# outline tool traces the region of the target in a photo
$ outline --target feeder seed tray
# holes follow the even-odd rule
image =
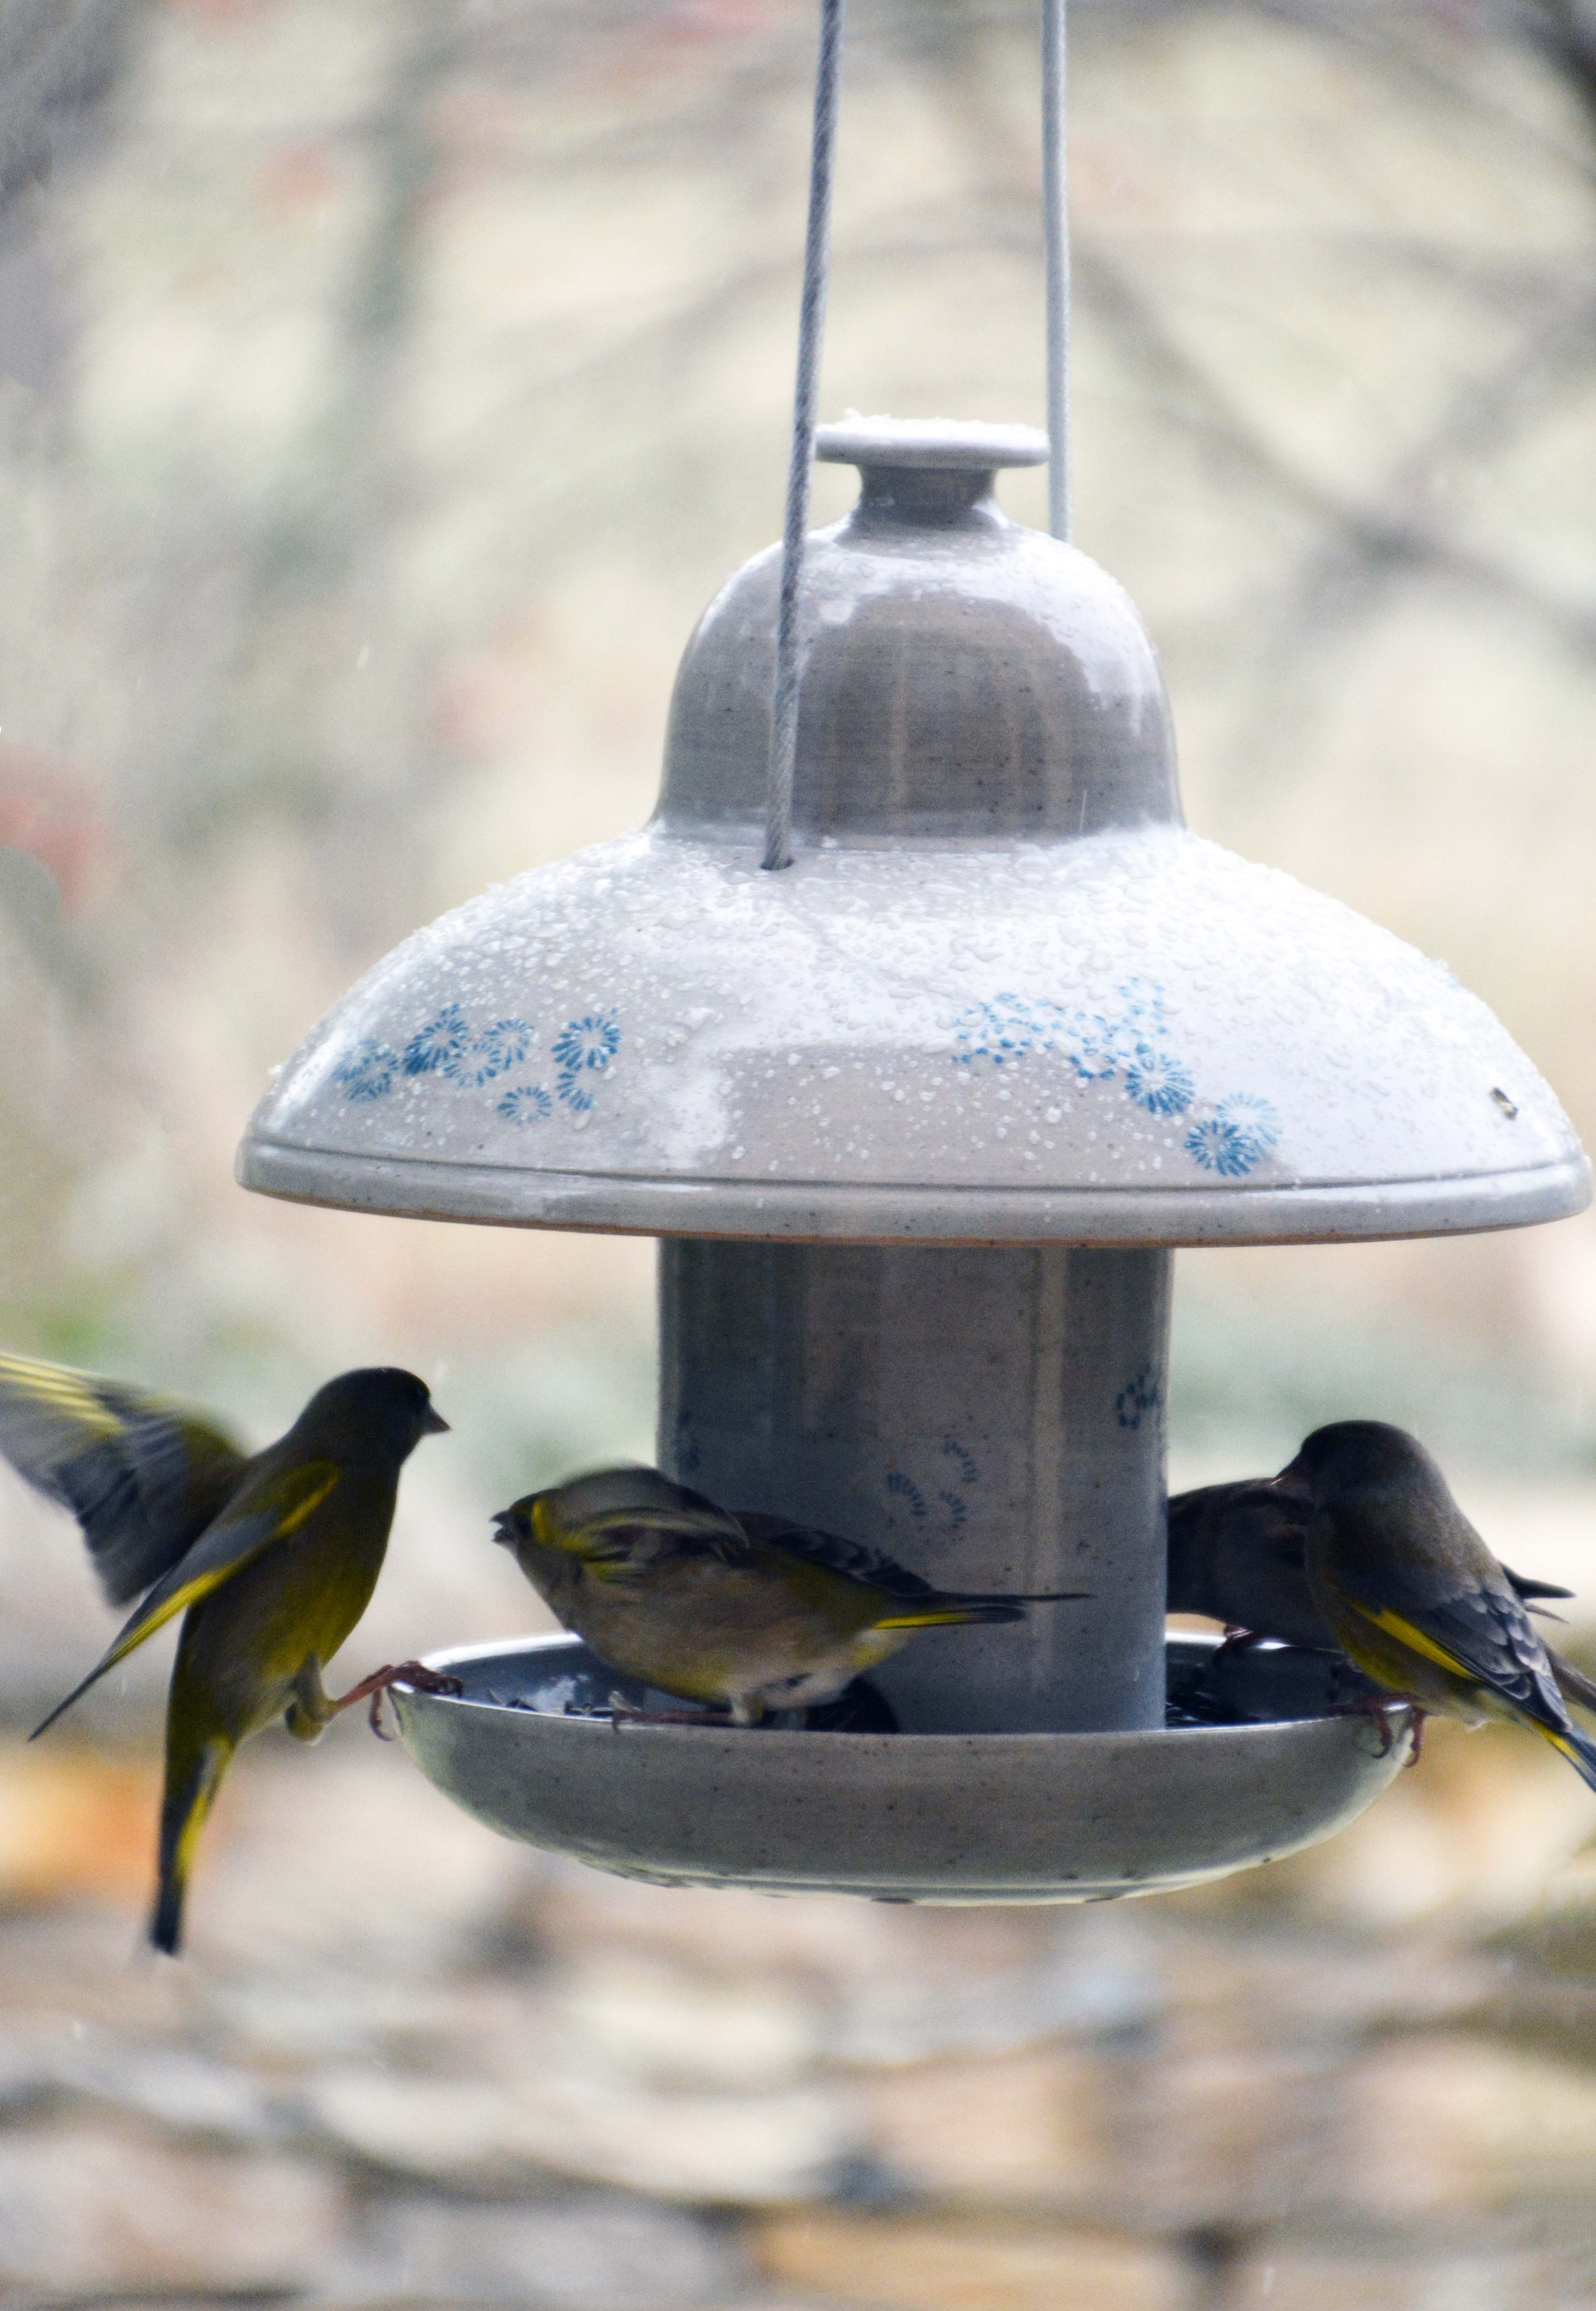
[[[617,1679],[575,1639],[559,1636],[436,1653],[426,1665],[455,1673],[467,1687],[460,1699],[392,1689],[406,1741],[435,1786],[495,1831],[619,1873],[675,1886],[735,1885],[771,1893],[842,1891],[880,1899],[950,1904],[1083,1901],[1173,1890],[1282,1856],[1335,1833],[1385,1787],[1410,1754],[1410,1712],[1397,1705],[1386,1712],[1387,1735],[1367,1713],[1338,1714],[1333,1665],[1325,1656],[1269,1645],[1236,1653],[1226,1665],[1225,1700],[1266,1722],[1188,1726],[1177,1732],[964,1734],[792,1731],[611,1722],[602,1713],[615,1690],[640,1706],[650,1698]],[[1170,1640],[1171,1682],[1212,1660],[1213,1640]]]

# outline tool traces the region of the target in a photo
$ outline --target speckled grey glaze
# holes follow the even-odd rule
[[[1410,1718],[1393,1707],[1389,1749],[1367,1715],[1324,1714],[1324,1664],[1315,1657],[1266,1652],[1238,1666],[1239,1690],[1269,1722],[1157,1732],[982,1735],[793,1732],[632,1724],[559,1713],[585,1689],[600,1696],[613,1682],[571,1639],[439,1652],[428,1661],[466,1680],[461,1700],[394,1689],[400,1728],[424,1773],[449,1796],[499,1834],[567,1853],[597,1867],[669,1885],[737,1885],[776,1894],[833,1889],[887,1899],[952,1904],[1064,1902],[1174,1890],[1287,1853],[1339,1829],[1386,1786],[1408,1755]],[[505,1706],[493,1696],[537,1696],[542,1706]],[[1196,1659],[1203,1644],[1186,1641],[1171,1651]]]
[[[806,575],[807,660],[796,773],[797,861],[777,875],[760,870],[777,561],[757,557],[712,604],[686,652],[673,703],[661,807],[650,828],[501,885],[407,941],[347,994],[276,1077],[240,1149],[240,1178],[267,1192],[360,1208],[513,1224],[757,1237],[1159,1245],[1360,1237],[1505,1226],[1577,1210],[1589,1197],[1588,1167],[1557,1100],[1497,1023],[1445,970],[1335,903],[1188,834],[1181,822],[1166,702],[1152,647],[1126,595],[1081,554],[1006,520],[990,494],[994,469],[1040,454],[1025,430],[866,422],[823,434],[822,453],[856,457],[866,478],[856,511],[815,540]]]
[[[805,561],[802,630],[805,655],[794,784],[795,840],[878,847],[929,836],[1001,845],[1181,822],[1168,698],[1151,642],[1127,593],[1081,552],[1007,519],[992,495],[996,467],[1045,458],[1045,438],[1024,429],[859,424],[820,429],[817,455],[860,464],[862,495],[847,519],[809,538]],[[755,842],[763,837],[781,551],[774,546],[737,572],[706,612],[685,654],[673,697],[658,825],[673,832]]]
[[[905,1729],[948,1731],[1095,1731],[1163,1725],[1164,1696],[1164,1434],[1172,1261],[1167,1252],[1044,1247],[847,1246],[669,1239],[661,1246],[659,1464],[735,1508],[780,1513],[875,1546],[935,1584],[953,1589],[1077,1592],[1068,1602],[1033,1607],[1025,1621],[918,1637],[874,1674]]]

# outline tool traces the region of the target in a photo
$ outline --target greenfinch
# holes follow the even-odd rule
[[[1304,1565],[1313,1601],[1343,1653],[1378,1689],[1409,1700],[1419,1713],[1444,1714],[1473,1725],[1493,1718],[1528,1726],[1553,1746],[1596,1789],[1596,1741],[1573,1723],[1553,1666],[1516,1588],[1456,1503],[1438,1466],[1420,1444],[1400,1428],[1375,1422],[1349,1420],[1322,1427],[1309,1436],[1276,1482],[1283,1493],[1299,1492],[1305,1501]]]
[[[455,1687],[414,1663],[381,1670],[339,1697],[326,1693],[321,1670],[360,1621],[383,1563],[402,1464],[423,1436],[448,1427],[414,1374],[388,1368],[348,1372],[319,1389],[283,1438],[249,1459],[208,1422],[123,1384],[10,1356],[0,1361],[0,1448],[28,1480],[76,1511],[103,1584],[113,1599],[149,1591],[96,1666],[38,1727],[35,1739],[109,1670],[179,1614],[185,1616],[169,1693],[156,1900],[149,1932],[157,1949],[174,1954],[179,1946],[183,1902],[196,1842],[228,1764],[240,1744],[281,1714],[296,1738],[313,1740],[339,1711],[396,1681]]]
[[[860,1673],[884,1661],[920,1630],[949,1626],[1019,1621],[1032,1603],[1062,1601],[1083,1592],[1045,1598],[939,1591],[885,1557],[846,1539],[764,1513],[731,1513],[650,1469],[613,1467],[526,1496],[494,1518],[496,1535],[552,1609],[610,1669],[665,1694],[727,1710],[734,1725],[751,1726],[770,1712],[807,1709],[831,1702]]]
[[[1337,1643],[1309,1587],[1304,1556],[1308,1496],[1277,1479],[1252,1478],[1200,1487],[1173,1496],[1168,1503],[1168,1611],[1211,1618],[1241,1635],[1263,1636],[1308,1649],[1334,1651]],[[1570,1591],[1520,1574],[1503,1565],[1502,1572],[1522,1601],[1568,1598]],[[1560,1682],[1566,1672],[1573,1697],[1596,1699],[1596,1686],[1549,1652]]]

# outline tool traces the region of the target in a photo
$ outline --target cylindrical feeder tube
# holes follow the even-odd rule
[[[667,1470],[730,1507],[779,1513],[881,1549],[938,1585],[965,1590],[1091,1592],[1079,1601],[1034,1606],[1025,1623],[927,1632],[874,1674],[907,1731],[1129,1731],[1164,1724],[1164,1440],[1171,1263],[1168,1252],[1068,1248],[869,1246],[674,1237],[662,1244],[659,1461]]]

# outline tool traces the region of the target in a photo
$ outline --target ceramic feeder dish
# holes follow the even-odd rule
[[[1163,1438],[1172,1247],[1470,1231],[1559,1217],[1588,1200],[1588,1167],[1557,1100],[1497,1023],[1444,969],[1336,903],[1191,835],[1182,821],[1167,701],[1152,645],[1127,595],[1082,553],[1007,519],[993,495],[998,469],[1042,460],[1046,439],[1024,428],[873,420],[821,429],[817,454],[859,467],[859,504],[807,545],[791,868],[761,870],[780,555],[757,556],[722,589],[690,641],[675,688],[659,808],[642,832],[516,877],[414,937],[341,1000],[272,1085],[240,1151],[246,1185],[311,1202],[420,1217],[654,1233],[661,1237],[659,1465],[735,1509],[777,1510],[877,1546],[946,1586],[1090,1592],[1014,1626],[924,1635],[878,1672],[901,1735],[630,1728],[619,1738],[556,1711],[406,1696],[400,1722],[439,1783],[496,1826],[654,1875],[812,1885],[875,1884],[868,1848],[904,1897],[1027,1900],[1186,1882],[1329,1834],[1396,1768],[1368,1722],[1291,1715],[1243,1727],[1165,1725]],[[767,1873],[708,1837],[701,1813],[735,1792],[727,1821],[758,1824]]]

